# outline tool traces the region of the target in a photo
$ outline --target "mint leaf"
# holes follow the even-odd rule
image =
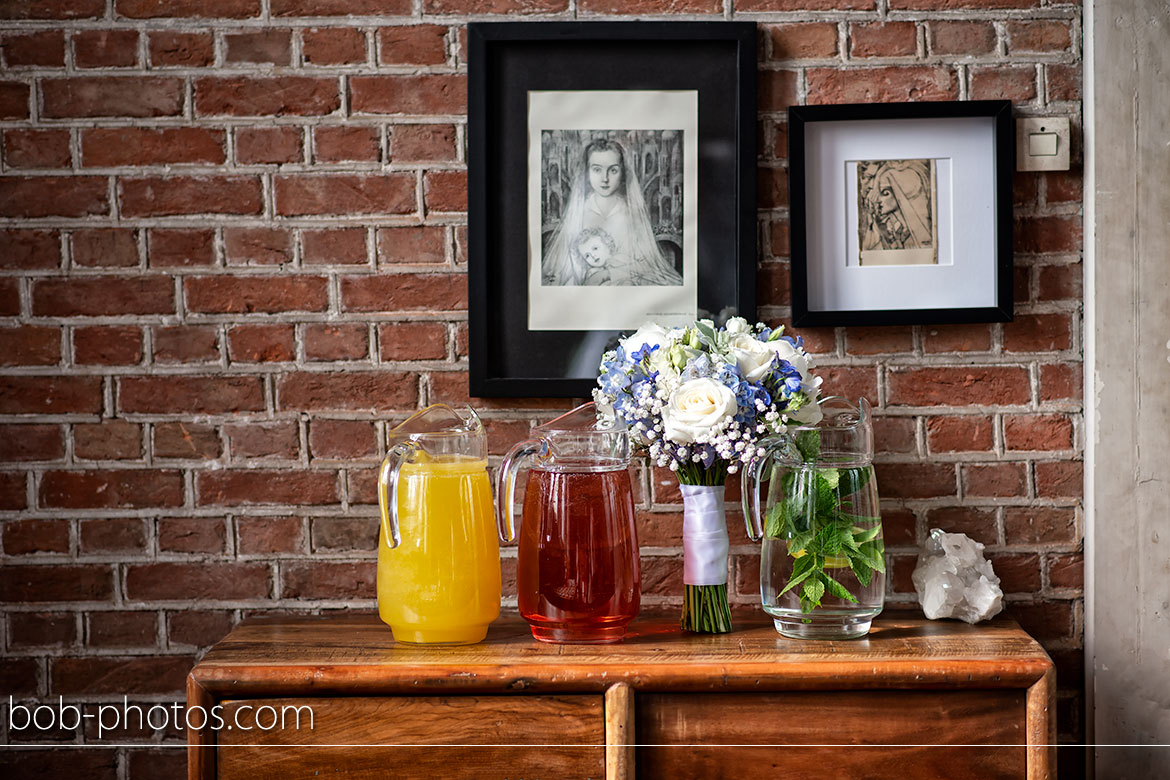
[[[765,519],[765,536],[772,538],[777,538],[781,537],[784,526],[784,511],[785,502],[778,502],[767,511]]]
[[[817,577],[805,582],[802,592],[802,599],[811,603],[818,607],[825,590],[825,586]]]
[[[841,470],[841,475],[840,486],[842,495],[850,495],[859,491],[869,482],[872,474],[872,467],[864,467],[862,468],[850,468]]]
[[[867,587],[871,583],[874,570],[864,562],[859,560],[851,560],[852,568],[854,574],[862,587]]]
[[[853,539],[860,545],[872,541],[881,533],[882,527],[880,523],[880,518],[860,518],[857,516],[841,514],[841,516],[856,524],[858,520],[867,521],[876,521],[876,524],[867,529],[857,530],[853,530]]]
[[[805,462],[810,463],[816,461],[820,453],[820,432],[816,430],[806,430],[798,433],[795,438],[795,444]]]
[[[824,584],[825,589],[831,594],[841,599],[856,603],[857,599],[842,585],[830,576],[822,572],[820,577]]]

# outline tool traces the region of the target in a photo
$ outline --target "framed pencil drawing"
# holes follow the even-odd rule
[[[601,354],[619,335],[652,320],[665,326],[685,324],[700,316],[755,315],[755,23],[693,22],[549,22],[469,24],[469,370],[472,396],[587,397],[593,387]]]
[[[795,325],[840,325],[927,324],[1010,321],[1012,317],[1012,173],[1015,154],[1009,101],[970,101],[921,103],[790,107],[788,114],[791,209],[791,262],[793,321]]]

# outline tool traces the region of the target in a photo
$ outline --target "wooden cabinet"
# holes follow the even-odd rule
[[[189,780],[283,778],[476,778],[480,780],[707,778],[909,779],[914,778],[1047,778],[1055,776],[1054,670],[1044,650],[1009,620],[977,625],[882,616],[867,639],[841,642],[782,639],[764,619],[739,623],[736,632],[719,636],[681,634],[673,617],[638,619],[623,644],[604,646],[538,644],[516,616],[496,621],[483,644],[442,649],[398,645],[374,615],[315,618],[258,618],[243,623],[196,665],[188,680],[188,704],[209,712],[209,726],[189,732]]]

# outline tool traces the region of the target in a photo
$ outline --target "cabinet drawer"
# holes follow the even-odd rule
[[[218,733],[217,774],[220,780],[245,780],[324,777],[358,780],[393,777],[397,780],[444,778],[575,778],[601,780],[604,776],[604,717],[602,696],[499,696],[305,698],[230,700],[223,702],[223,721],[255,726],[250,730],[226,727]],[[282,712],[288,713],[283,728],[261,729],[278,720]],[[300,707],[300,728],[293,727],[293,707]],[[312,710],[312,728],[307,728],[308,707]]]
[[[637,700],[636,735],[640,746],[635,753],[639,780],[688,776],[732,780],[783,777],[787,780],[912,780],[916,778],[989,780],[1026,777],[1025,691],[1018,690],[969,690],[965,691],[837,691],[746,694],[640,694]]]

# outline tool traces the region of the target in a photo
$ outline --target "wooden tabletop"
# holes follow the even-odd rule
[[[884,615],[876,619],[868,638],[843,641],[799,640],[780,637],[767,617],[737,621],[735,632],[722,635],[699,635],[680,632],[676,615],[653,615],[636,619],[623,643],[608,645],[554,645],[535,642],[525,623],[512,612],[495,621],[483,643],[454,647],[420,647],[394,643],[390,630],[374,615],[334,615],[315,617],[260,617],[246,620],[206,654],[190,674],[193,682],[215,697],[313,694],[450,693],[458,689],[482,691],[602,691],[620,681],[639,691],[798,690],[878,688],[1026,687],[1051,671],[1052,663],[1042,648],[1013,622],[1002,618],[973,626],[955,621]]]

